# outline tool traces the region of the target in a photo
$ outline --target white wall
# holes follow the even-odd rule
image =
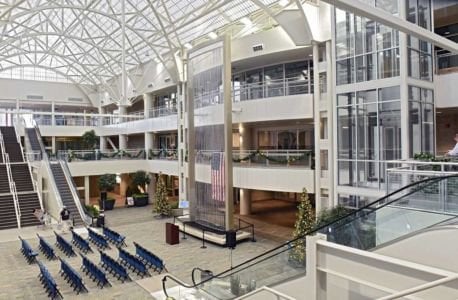
[[[437,107],[440,108],[454,107],[458,107],[458,72],[453,73],[440,75],[435,75],[434,79],[435,93],[435,102]]]
[[[79,88],[73,84],[54,82],[49,82],[28,80],[6,79],[0,78],[0,83],[1,99],[17,99],[26,100],[28,95],[39,96],[43,96],[43,102],[45,103],[51,101],[51,100],[59,102],[66,102],[72,105],[91,104],[91,103],[86,94]],[[68,97],[83,98],[83,102],[68,101]],[[42,100],[33,100],[35,102]]]
[[[97,127],[87,126],[49,126],[39,125],[39,128],[41,136],[45,137],[54,136],[60,137],[73,136],[77,136],[79,137],[83,135],[86,131],[95,130],[97,131]]]

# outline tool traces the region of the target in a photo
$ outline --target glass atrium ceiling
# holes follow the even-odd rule
[[[0,77],[60,81],[89,84],[100,84],[121,73],[122,65],[122,2],[125,1],[125,29],[126,69],[132,69],[144,62],[152,60],[163,63],[170,59],[169,53],[174,53],[184,47],[190,47],[200,41],[207,40],[227,32],[236,38],[275,25],[274,17],[277,12],[296,0],[112,0],[0,0]]]

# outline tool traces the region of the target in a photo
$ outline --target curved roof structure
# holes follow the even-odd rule
[[[165,63],[170,57],[165,54],[173,53],[202,39],[207,39],[228,31],[233,35],[253,32],[275,24],[273,17],[281,8],[295,1],[277,0],[139,0],[14,0],[0,2],[0,73],[13,71],[19,68],[23,71],[39,68],[45,76],[50,74],[58,78],[65,78],[73,83],[99,84],[121,73],[123,8],[124,3],[126,68],[129,69],[152,59]],[[247,32],[247,21],[250,28]],[[253,23],[247,20],[247,15]]]

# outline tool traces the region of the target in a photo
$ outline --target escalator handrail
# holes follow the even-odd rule
[[[240,269],[233,273],[232,271],[252,262],[275,251],[285,247],[299,240],[303,239],[307,236],[316,233],[353,215],[356,215],[360,212],[376,204],[376,203],[384,201],[396,194],[414,186],[422,184],[426,182],[440,181],[454,177],[458,177],[458,174],[428,178],[418,181],[409,184],[378,199],[362,207],[336,219],[320,226],[314,228],[305,234],[294,239],[288,242],[275,247],[265,252],[243,262],[237,265],[210,277],[198,283],[187,284],[174,276],[170,275],[165,275],[162,280],[163,291],[167,297],[166,284],[167,279],[170,279],[186,288],[195,288],[215,278],[220,278],[229,276],[240,271]],[[289,250],[287,249],[283,249],[283,251],[274,254],[265,258],[258,262],[249,265],[242,269],[241,270],[252,266],[267,259]],[[376,208],[374,211],[396,201],[407,195],[402,195],[402,197],[389,201],[382,206]]]

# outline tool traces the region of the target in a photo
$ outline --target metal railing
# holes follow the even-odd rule
[[[4,153],[4,160],[7,172],[8,179],[10,188],[10,191],[12,195],[14,203],[15,211],[17,219],[18,228],[21,228],[21,213],[19,201],[18,199],[16,186],[12,175],[11,164],[9,159],[9,155],[6,153]],[[3,144],[3,139],[1,141]]]
[[[266,286],[262,286],[262,287],[251,292],[241,296],[236,299],[238,300],[245,299],[262,292],[266,292],[275,296],[276,296],[277,300],[283,299],[290,300],[297,300],[297,299],[292,297],[273,289]]]
[[[82,220],[88,225],[92,223],[92,219],[88,216],[87,216],[85,211],[81,203],[79,196],[77,192],[77,188],[67,164],[68,163],[64,160],[59,160],[59,163],[63,171],[66,178],[67,183],[71,192],[73,199],[80,214]]]
[[[148,159],[152,159],[167,160],[178,160],[178,153],[176,149],[169,149],[166,148],[162,149],[150,149],[148,155]]]
[[[174,115],[178,113],[178,110],[176,105],[172,106],[165,106],[157,107],[149,109],[149,118],[163,117],[164,116]]]
[[[145,159],[145,149],[127,149],[115,151],[101,151],[96,149],[94,150],[58,150],[57,155],[57,159],[61,160],[65,160],[67,162],[87,161],[104,160],[122,160],[141,159]]]
[[[22,156],[22,160],[25,161],[25,159],[23,147],[21,141],[20,136],[17,131],[17,126],[19,122],[17,119],[15,123],[13,126],[17,141],[20,147],[20,151]]]
[[[436,52],[436,69],[440,74],[441,70],[445,70],[450,69],[455,69],[455,71],[458,71],[458,54],[448,53],[444,53],[440,54]]]
[[[244,166],[252,166],[250,165],[259,166],[277,166],[300,167],[313,168],[313,150],[298,150],[292,149],[290,150],[233,150],[232,156],[233,158],[233,162]],[[196,163],[210,164],[212,156],[215,151],[206,150],[204,151],[196,151]]]

